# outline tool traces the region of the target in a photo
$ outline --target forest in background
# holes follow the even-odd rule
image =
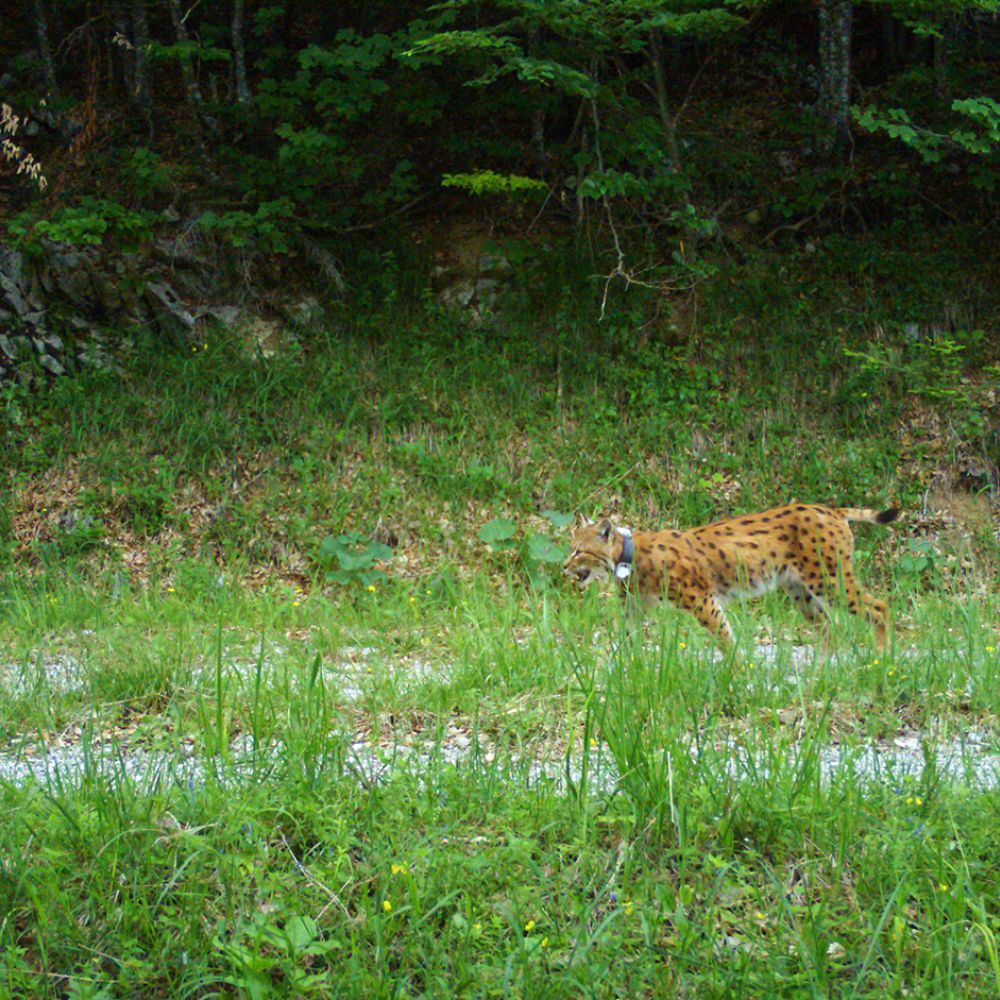
[[[47,242],[134,250],[164,227],[182,222],[269,273],[298,255],[311,260],[326,287],[362,280],[364,249],[402,243],[443,215],[484,212],[502,228],[568,226],[586,234],[604,272],[669,296],[683,294],[716,271],[719,256],[805,243],[825,235],[888,233],[896,241],[967,225],[984,263],[995,246],[1000,119],[1000,29],[996,0],[818,0],[811,2],[676,0],[312,3],[32,0],[8,15],[0,48],[0,94],[6,104],[2,214],[9,242],[39,254]]]

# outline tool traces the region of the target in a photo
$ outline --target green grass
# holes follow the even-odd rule
[[[222,333],[192,355],[141,354],[125,385],[107,376],[60,381],[46,398],[4,389],[12,489],[0,507],[0,770],[0,995],[40,997],[377,996],[994,996],[1000,988],[997,739],[1000,639],[997,542],[974,497],[967,524],[941,530],[917,517],[928,469],[977,440],[973,424],[952,419],[948,438],[914,445],[900,419],[916,399],[874,372],[845,368],[840,348],[854,342],[831,313],[810,357],[770,352],[804,322],[794,281],[783,313],[751,340],[726,339],[724,318],[685,351],[636,340],[626,316],[612,331],[551,316],[498,333],[462,330],[435,310],[361,318],[335,336],[318,332],[272,363],[250,360]],[[729,512],[758,509],[793,496],[848,504],[900,501],[910,518],[888,529],[858,528],[858,573],[873,592],[890,597],[897,626],[894,649],[876,654],[867,625],[835,614],[836,656],[814,652],[817,634],[780,595],[732,610],[739,656],[721,659],[693,620],[669,609],[629,637],[615,597],[565,589],[554,567],[529,559],[532,532],[563,541],[541,511],[614,510],[632,525],[692,524]],[[319,556],[323,538],[349,530],[391,541],[395,553],[374,588],[328,585]],[[495,552],[477,537],[483,525],[501,515],[517,525],[513,548]],[[69,772],[44,768],[51,754],[78,762]]]
[[[918,774],[871,774],[859,756],[872,741],[919,729],[930,753],[974,732],[994,734],[1000,613],[995,600],[972,608],[951,597],[920,598],[904,624],[899,654],[875,658],[865,629],[845,623],[835,662],[811,655],[794,664],[791,640],[804,632],[779,599],[736,615],[745,661],[718,662],[695,625],[676,613],[649,623],[642,642],[624,639],[617,601],[513,586],[504,598],[478,578],[455,588],[449,601],[403,581],[353,596],[144,591],[114,603],[78,586],[50,599],[33,587],[14,587],[5,630],[32,686],[2,701],[5,743],[36,755],[62,744],[97,745],[78,779],[4,783],[2,894],[5,990],[24,996],[105,995],[599,995],[855,995],[992,996],[999,985],[991,948],[1000,920],[996,904],[997,785],[967,784],[929,757]],[[59,655],[80,661],[82,683],[65,691],[46,681],[45,660]],[[750,660],[755,628],[764,622],[780,637],[772,657]],[[136,753],[156,760],[156,782],[124,767]],[[839,766],[823,765],[823,751],[838,743],[844,754]],[[50,617],[35,623],[24,612],[33,606]]]

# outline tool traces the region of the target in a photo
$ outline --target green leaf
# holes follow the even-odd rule
[[[911,574],[921,573],[930,566],[930,562],[925,556],[902,555],[898,563],[899,567],[903,572]]]
[[[727,12],[720,7],[703,11],[695,11],[683,14],[670,12],[663,12],[651,18],[649,23],[670,35],[695,37],[701,39],[712,38],[738,29],[746,23],[745,19]]]
[[[297,952],[304,950],[317,935],[318,931],[317,923],[312,917],[296,915],[290,918],[285,926],[285,934],[291,947]]]
[[[375,561],[365,552],[360,553],[342,552],[339,556],[339,560],[341,569],[347,572],[353,572],[371,568]]]
[[[565,557],[564,549],[546,536],[541,534],[533,534],[528,541],[528,554],[530,558],[540,562],[555,563],[561,563]]]
[[[459,174],[442,174],[442,187],[459,187],[474,195],[495,194],[542,193],[547,191],[548,187],[545,182],[526,176],[514,174],[502,175],[490,170]]]
[[[482,541],[493,545],[511,538],[516,533],[516,525],[507,518],[496,518],[485,525],[480,529],[478,536]]]
[[[394,550],[389,546],[383,543],[374,540],[369,542],[365,552],[375,560],[384,560],[392,558],[394,554]]]
[[[320,546],[319,552],[321,557],[326,559],[338,557],[341,553],[345,551],[346,547],[342,536],[335,536],[331,535],[324,539]]]
[[[573,522],[573,515],[549,509],[542,512],[541,516],[550,522],[555,528],[560,529],[567,527]]]

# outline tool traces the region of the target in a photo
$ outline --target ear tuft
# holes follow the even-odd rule
[[[586,515],[581,512],[578,512],[575,517],[573,525],[573,530],[575,531],[588,526],[593,523]]]
[[[612,522],[608,518],[604,518],[600,523],[598,529],[598,537],[604,542],[609,541],[613,528]]]

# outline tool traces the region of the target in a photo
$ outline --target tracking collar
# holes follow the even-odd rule
[[[614,574],[618,580],[623,581],[627,579],[631,572],[635,548],[630,529],[626,528],[618,527],[617,530],[623,537],[623,549],[619,560],[615,567]]]

